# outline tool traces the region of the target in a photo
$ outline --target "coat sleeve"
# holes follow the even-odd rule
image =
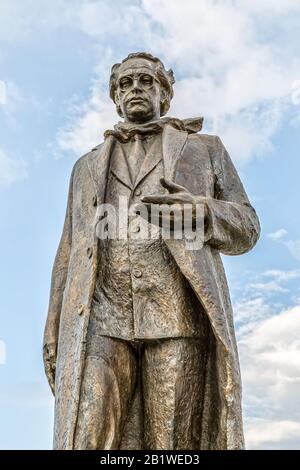
[[[212,153],[212,161],[214,169],[215,179],[215,191],[214,198],[208,199],[208,227],[207,240],[210,245],[224,254],[231,255],[235,255],[242,254],[250,250],[258,240],[260,232],[260,226],[258,218],[254,209],[251,205],[249,201],[242,183],[227,151],[221,141],[216,135]]]
[[[71,248],[72,240],[72,219],[73,185],[74,168],[70,179],[67,205],[64,223],[63,230],[55,258],[52,271],[49,306],[47,318],[44,333],[44,345],[48,344],[57,343],[58,339],[59,326],[64,290],[66,282]]]

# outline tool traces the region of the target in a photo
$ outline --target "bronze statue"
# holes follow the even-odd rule
[[[203,119],[182,120],[162,117],[168,111],[173,94],[174,77],[172,70],[166,71],[161,60],[146,53],[135,53],[113,66],[110,81],[110,95],[124,121],[105,133],[105,141],[77,161],[72,171],[65,222],[53,269],[49,308],[44,337],[44,358],[46,374],[55,398],[54,449],[241,449],[244,445],[242,424],[240,371],[229,294],[220,254],[236,255],[250,251],[259,237],[259,222],[231,160],[219,137],[199,133]],[[176,203],[180,210],[185,204],[201,206],[204,226],[204,243],[201,249],[188,249],[183,239],[162,237],[162,219],[157,224],[157,238],[137,237],[141,225],[131,224],[126,238],[94,236],[100,220],[99,209],[104,203],[116,207],[120,197],[126,198],[129,206],[145,204],[147,215],[142,218],[148,227],[150,205]]]

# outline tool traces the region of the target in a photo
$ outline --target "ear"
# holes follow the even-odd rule
[[[162,102],[164,102],[167,96],[167,92],[165,88],[163,87],[161,87],[160,94],[161,103]]]
[[[114,101],[117,106],[119,106],[120,102],[119,97],[117,91],[118,90],[115,90],[114,95]]]
[[[160,98],[160,115],[161,117],[165,115],[169,108],[168,98],[168,94],[165,88],[162,87],[161,89]]]
[[[119,116],[123,118],[124,117],[120,106],[120,102],[119,97],[117,91],[115,91],[114,96],[114,103],[116,104],[116,108],[117,112],[119,115]]]
[[[165,115],[168,111],[170,107],[170,97],[166,89],[162,89],[160,97],[160,113],[161,117]]]

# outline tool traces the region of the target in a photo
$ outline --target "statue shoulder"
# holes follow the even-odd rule
[[[91,150],[84,154],[75,161],[72,172],[74,174],[85,170],[88,166],[88,162],[89,160],[95,158],[98,153],[98,151],[102,148],[103,144],[103,143],[100,144],[92,148]]]
[[[204,145],[206,147],[213,169],[216,176],[220,178],[223,172],[223,161],[222,163],[225,148],[219,136],[215,135],[205,134],[194,134],[194,138],[199,140],[197,141],[201,143],[200,145]]]
[[[213,164],[214,165],[216,165],[216,161],[222,160],[223,156],[226,151],[225,147],[220,137],[216,135],[204,134],[194,134],[196,139],[198,139],[198,143],[199,142],[206,147]]]
[[[218,150],[222,144],[220,137],[216,135],[197,133],[198,134],[193,134],[194,138],[197,139],[208,148],[208,151],[211,152],[215,150]]]

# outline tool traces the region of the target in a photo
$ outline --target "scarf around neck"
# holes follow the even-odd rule
[[[106,138],[111,135],[119,140],[124,143],[130,141],[133,136],[137,134],[144,135],[157,134],[162,132],[165,125],[172,125],[175,129],[188,132],[189,134],[198,132],[202,129],[203,119],[202,117],[186,119],[181,120],[176,118],[168,117],[142,124],[137,124],[122,122],[118,122],[114,127],[114,129],[108,130],[105,131],[104,136]]]

